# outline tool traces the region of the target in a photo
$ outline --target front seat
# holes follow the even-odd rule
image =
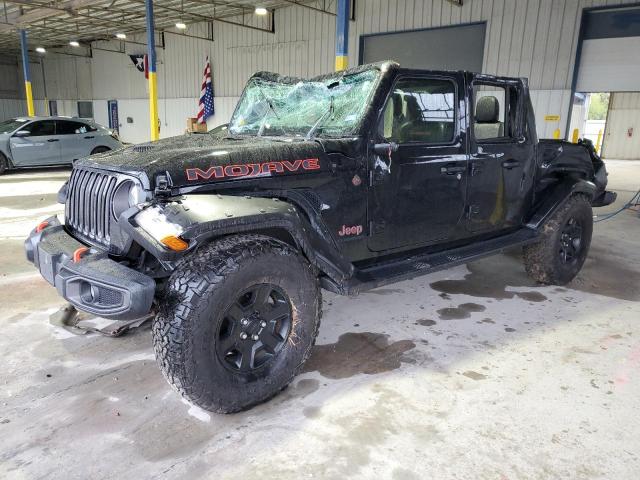
[[[416,98],[410,95],[405,96],[406,108],[406,114],[404,120],[398,129],[400,139],[401,143],[414,141],[420,139],[424,125],[422,118],[422,113]]]
[[[478,99],[476,105],[475,114],[474,135],[477,140],[496,138],[500,138],[504,136],[504,127],[503,123],[499,121],[500,107],[497,98],[493,96],[485,96]]]

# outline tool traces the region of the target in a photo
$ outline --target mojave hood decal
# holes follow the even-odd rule
[[[254,177],[271,176],[275,174],[282,174],[286,172],[293,172],[318,170],[321,168],[318,158],[303,159],[260,162],[247,164],[217,165],[212,166],[207,169],[202,169],[197,167],[191,168],[187,168],[185,172],[187,180],[192,181],[215,179],[246,177]]]

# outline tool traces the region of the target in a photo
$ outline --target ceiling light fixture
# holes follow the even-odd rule
[[[269,12],[268,11],[266,8],[262,7],[256,7],[255,10],[255,14],[258,15],[265,15]]]
[[[127,39],[126,34],[122,33],[116,33],[116,38],[121,39]]]
[[[74,40],[69,42],[69,45],[75,47],[79,47],[80,45],[78,41],[77,41]]]
[[[45,53],[46,51],[47,50],[43,47],[38,47],[34,50],[36,50],[36,52],[41,53]]]
[[[187,27],[185,23],[181,22],[177,22],[175,25],[176,28],[182,30],[186,29]]]

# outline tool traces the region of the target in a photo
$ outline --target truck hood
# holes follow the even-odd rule
[[[76,162],[75,166],[80,167],[84,166],[137,176],[151,189],[155,188],[155,183],[158,175],[168,175],[173,188],[256,178],[272,178],[280,176],[305,174],[327,169],[323,147],[319,142],[293,139],[281,139],[254,137],[222,137],[206,134],[187,134],[150,143],[141,144],[85,158]]]

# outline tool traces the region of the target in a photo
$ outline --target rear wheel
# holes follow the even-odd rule
[[[174,388],[191,402],[207,410],[222,413],[230,413],[245,409],[271,398],[290,383],[310,354],[318,332],[321,304],[317,276],[306,260],[287,244],[258,234],[226,238],[197,250],[178,267],[169,280],[158,314],[153,323],[153,334],[156,357],[165,376]]]
[[[524,247],[524,261],[526,270],[529,276],[540,283],[563,285],[571,281],[581,269],[586,259],[590,245],[593,228],[593,219],[591,205],[588,197],[579,194],[571,197],[564,204],[548,221],[544,226],[541,240],[535,244]]]

